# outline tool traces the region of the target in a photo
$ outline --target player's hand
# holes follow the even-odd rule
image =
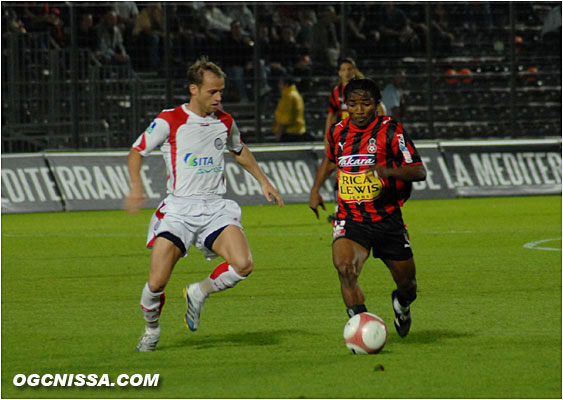
[[[262,185],[262,190],[268,202],[272,202],[275,201],[278,205],[281,208],[285,207],[285,204],[282,197],[276,189],[269,182]]]
[[[378,177],[382,179],[386,179],[390,177],[389,176],[388,168],[382,166],[378,164],[374,165],[376,166],[370,168],[376,175],[376,177]]]
[[[143,206],[146,199],[142,190],[143,189],[131,189],[130,193],[126,198],[124,204],[125,209],[127,210],[130,215],[136,215]]]
[[[322,198],[318,190],[312,190],[311,192],[309,206],[319,220],[319,213],[317,207],[321,206],[324,211],[326,211],[326,207],[325,206]]]

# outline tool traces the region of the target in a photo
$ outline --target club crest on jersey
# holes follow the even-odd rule
[[[376,139],[375,138],[371,138],[368,143],[368,145],[367,149],[368,153],[372,154],[376,153],[377,149],[376,143]]]
[[[222,139],[218,138],[216,138],[214,142],[215,148],[218,150],[222,150],[224,148],[224,144]]]

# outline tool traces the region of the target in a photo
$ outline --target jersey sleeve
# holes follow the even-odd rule
[[[326,134],[327,138],[327,142],[326,155],[329,160],[334,163],[336,163],[335,152],[335,147],[336,145],[334,141],[334,136],[335,126],[337,125],[332,125],[329,129]]]
[[[392,142],[392,147],[394,151],[395,155],[395,159],[398,165],[403,166],[410,165],[421,164],[422,162],[421,158],[412,140],[403,130],[402,125],[398,122],[391,120],[393,125],[393,123],[397,125],[395,131]]]
[[[135,141],[132,147],[136,150],[143,156],[147,155],[156,148],[163,144],[168,138],[170,134],[170,127],[168,121],[162,118],[157,117]]]
[[[232,124],[228,132],[227,141],[226,145],[228,150],[232,152],[239,153],[242,151],[244,144],[242,140],[240,131],[234,120],[232,120]]]

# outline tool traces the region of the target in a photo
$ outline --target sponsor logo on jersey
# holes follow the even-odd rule
[[[355,202],[360,203],[366,201],[372,201],[380,197],[384,188],[383,180],[379,179],[373,171],[369,171],[360,173],[348,173],[342,170],[338,170],[338,191],[339,198],[346,202]]]
[[[374,154],[357,154],[355,155],[342,156],[338,158],[338,166],[341,168],[347,167],[364,166],[370,166],[375,165],[376,161]]]
[[[402,153],[406,163],[411,163],[413,162],[412,157],[406,145],[405,140],[403,134],[398,134],[399,148],[399,149]]]
[[[187,153],[184,158],[184,162],[187,168],[193,168],[197,169],[197,173],[201,174],[214,172],[219,173],[223,171],[222,165],[215,165],[213,157],[209,156],[200,156],[193,153]]]

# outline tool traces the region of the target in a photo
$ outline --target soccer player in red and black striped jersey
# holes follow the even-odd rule
[[[334,124],[341,121],[349,116],[344,92],[347,85],[352,79],[364,79],[363,75],[358,69],[355,62],[352,58],[347,57],[342,59],[339,64],[338,77],[339,75],[339,83],[330,91],[328,112],[325,124],[325,147],[327,146],[326,137],[326,133],[330,128]],[[377,115],[382,116],[387,114],[384,104],[381,101],[376,104],[377,111]],[[329,167],[331,173],[334,169],[335,165],[330,163],[326,156],[322,159],[321,168]],[[338,190],[337,182],[335,182],[335,192]],[[333,220],[332,215],[328,219]]]
[[[410,305],[416,298],[417,284],[415,274],[415,265],[407,230],[402,218],[401,207],[410,195],[413,181],[426,180],[426,170],[412,141],[405,133],[400,123],[388,116],[377,116],[377,105],[381,97],[377,84],[369,79],[352,80],[346,87],[345,94],[349,116],[331,127],[327,133],[327,144],[326,154],[330,164],[336,165],[338,184],[338,209],[333,222],[333,263],[338,271],[343,299],[349,316],[367,311],[364,294],[358,283],[358,278],[370,252],[385,263],[397,285],[397,289],[392,294],[392,302],[395,315],[394,323],[400,337],[407,336],[411,324]],[[319,190],[333,168],[321,165],[311,191],[310,206],[318,217],[317,206],[324,206]]]

